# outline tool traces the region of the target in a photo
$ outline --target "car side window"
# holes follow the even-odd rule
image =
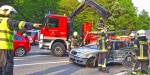
[[[119,48],[122,48],[126,46],[127,45],[123,42],[116,42],[115,47],[116,50],[119,50]]]
[[[15,35],[15,40],[21,40],[23,39],[19,36]]]

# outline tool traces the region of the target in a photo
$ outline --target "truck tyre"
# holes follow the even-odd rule
[[[66,51],[65,47],[62,43],[56,42],[58,43],[55,43],[52,45],[52,49],[51,50],[53,55],[58,57],[62,57],[65,53]]]

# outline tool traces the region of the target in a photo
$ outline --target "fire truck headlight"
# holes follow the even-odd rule
[[[43,34],[40,34],[40,39],[43,39]]]

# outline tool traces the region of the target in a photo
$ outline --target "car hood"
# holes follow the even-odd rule
[[[98,49],[97,48],[87,47],[78,47],[80,48],[75,48],[71,51],[73,51],[81,53],[83,53],[94,52],[98,52]]]

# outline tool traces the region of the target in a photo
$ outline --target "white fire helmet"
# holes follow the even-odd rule
[[[136,37],[146,36],[146,34],[145,30],[141,29],[142,30],[137,31],[136,35],[138,36]]]
[[[133,36],[134,38],[135,34],[136,33],[132,33],[128,36]]]
[[[79,34],[76,32],[77,31],[73,32],[73,36],[75,37]]]
[[[11,11],[12,12],[15,14],[17,14],[17,12],[12,6],[6,5],[4,5],[0,7],[0,11],[1,10],[5,11],[6,9],[5,15],[9,15]]]

